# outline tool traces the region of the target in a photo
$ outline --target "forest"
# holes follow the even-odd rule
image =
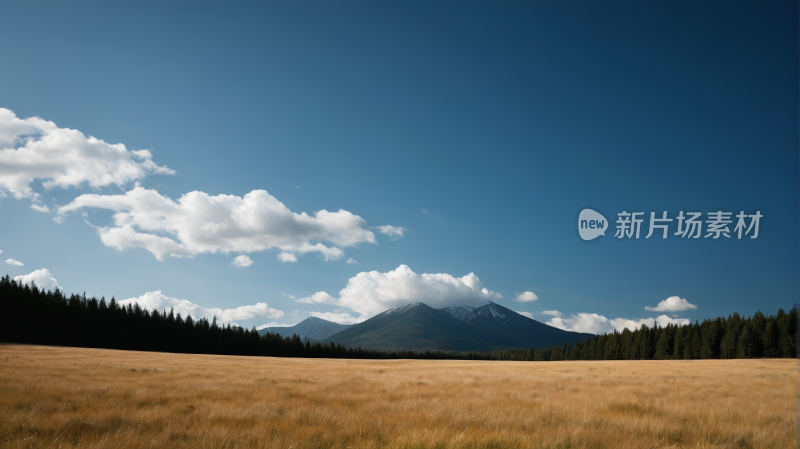
[[[0,280],[0,342],[183,353],[316,358],[502,360],[535,361],[588,360],[665,360],[759,358],[796,358],[798,311],[797,303],[788,313],[781,309],[769,316],[759,312],[747,318],[736,314],[681,326],[674,325],[649,327],[645,325],[635,330],[615,331],[583,340],[576,343],[544,348],[524,348],[479,352],[413,351],[386,351],[344,347],[338,344],[303,341],[298,336],[286,337],[269,333],[259,337],[257,330],[228,325],[220,325],[205,318],[196,319],[169,311],[149,311],[136,304],[122,306],[112,297],[110,301],[74,294],[67,296],[58,289],[45,291],[34,284],[17,283],[7,275]]]

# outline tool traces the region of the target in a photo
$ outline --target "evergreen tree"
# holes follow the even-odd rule
[[[776,357],[777,351],[778,336],[777,331],[777,327],[775,324],[774,320],[768,320],[764,331],[763,338],[763,356],[769,358]]]
[[[693,330],[691,341],[691,354],[690,359],[699,359],[701,355],[702,344],[700,336],[700,329],[699,325],[695,322],[695,327]]]
[[[668,358],[669,351],[668,350],[668,344],[667,339],[668,335],[666,331],[662,331],[660,336],[656,345],[655,355],[654,358],[660,360]]]
[[[753,340],[750,331],[749,326],[745,325],[740,337],[739,341],[738,350],[738,354],[739,358],[750,358],[752,355]]]
[[[683,330],[687,327],[678,327],[674,334],[673,355],[673,359],[682,359],[684,354],[683,355],[684,350],[683,337],[684,332]]]

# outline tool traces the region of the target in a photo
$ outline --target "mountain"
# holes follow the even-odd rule
[[[534,346],[539,347],[544,347],[563,344],[564,340],[571,343],[593,336],[593,334],[573,332],[561,330],[524,316],[507,308],[491,302],[481,307],[460,307],[441,309],[443,311],[464,322],[475,326],[481,329],[521,341],[526,343],[526,347]]]
[[[325,339],[322,343],[331,342],[339,343],[349,347],[357,347],[375,349],[439,350],[468,351],[483,351],[497,349],[529,347],[530,345],[511,337],[483,329],[458,319],[446,312],[434,309],[422,303],[418,302],[401,307],[389,310]]]
[[[263,335],[268,332],[290,337],[295,334],[304,339],[317,340],[323,340],[350,327],[350,325],[344,325],[314,317],[310,317],[293,326],[287,327],[270,327],[259,330],[259,335]]]

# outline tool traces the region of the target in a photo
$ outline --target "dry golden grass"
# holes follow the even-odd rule
[[[797,360],[554,362],[372,361],[209,356],[12,345],[0,346],[0,447],[102,447],[125,448],[155,447],[376,448],[661,448],[670,447],[717,448],[794,448]]]

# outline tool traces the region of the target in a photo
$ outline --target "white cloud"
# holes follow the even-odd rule
[[[572,314],[570,318],[555,317],[545,323],[560,329],[577,332],[593,333],[596,334],[609,332],[613,330],[621,331],[626,328],[633,330],[640,328],[644,324],[651,328],[657,323],[661,328],[671,324],[684,326],[691,323],[688,319],[674,319],[662,314],[656,318],[649,318],[634,320],[619,318],[609,320],[606,316],[591,313]]]
[[[656,319],[650,318],[636,320],[632,320],[620,318],[611,320],[609,322],[614,329],[621,331],[626,328],[632,330],[640,328],[644,324],[651,328],[657,323],[659,326],[664,327],[669,324],[686,325],[690,324],[690,320],[678,318],[676,319],[671,318],[666,315],[659,315]]]
[[[212,196],[198,191],[187,193],[175,201],[152,190],[137,186],[123,195],[83,194],[69,204],[58,209],[60,215],[88,207],[114,210],[114,226],[97,228],[104,245],[120,250],[137,247],[145,248],[161,260],[166,256],[189,257],[202,253],[227,252],[249,253],[276,248],[295,257],[279,256],[282,261],[296,261],[296,254],[317,252],[326,260],[334,260],[342,257],[345,253],[337,247],[329,247],[321,243],[311,244],[311,241],[326,241],[342,247],[352,246],[361,243],[376,243],[375,235],[367,229],[367,221],[343,209],[333,213],[323,209],[311,215],[293,212],[264,190],[255,190],[242,197],[231,195]]]
[[[279,254],[278,253],[277,257],[280,261],[285,263],[290,262],[296,262],[298,261],[297,257],[294,254],[283,252]]]
[[[56,288],[61,288],[57,281],[49,270],[45,269],[39,269],[41,270],[36,270],[29,274],[14,277],[14,280],[19,283],[26,284],[30,284],[32,280],[40,289],[49,290],[53,290]]]
[[[689,310],[695,310],[699,307],[690,303],[685,299],[676,296],[672,296],[662,301],[655,307],[646,306],[644,310],[660,312],[677,312]]]
[[[688,319],[683,319],[681,318],[673,319],[665,315],[659,315],[655,320],[661,327],[665,327],[669,324],[677,325],[682,326],[688,325],[692,322]]]
[[[252,265],[254,263],[248,256],[244,255],[240,255],[240,256],[235,257],[231,264],[232,265],[236,267],[248,267]]]
[[[561,329],[576,332],[592,333],[595,334],[608,331],[608,324],[609,320],[604,316],[592,313],[579,313],[576,315],[574,314],[569,318],[554,317],[545,324]]]
[[[125,306],[129,304],[138,303],[140,307],[159,311],[172,308],[176,314],[180,313],[184,319],[189,314],[195,319],[204,318],[211,320],[216,315],[218,322],[234,324],[234,320],[248,320],[266,317],[272,319],[279,319],[285,315],[282,311],[268,307],[267,303],[258,303],[254,305],[246,305],[232,309],[206,308],[192,302],[165,296],[159,291],[152,291],[144,294],[137,298],[129,298],[118,302]]]
[[[563,316],[561,315],[563,314],[556,310],[547,310],[539,313],[539,314],[544,315],[558,317]]]
[[[0,250],[0,254],[4,251]]]
[[[402,227],[396,227],[388,225],[380,226],[374,227],[381,233],[386,235],[390,237],[394,240],[398,238],[403,236],[406,229]]]
[[[48,206],[44,205],[45,206],[41,206],[36,204],[31,204],[30,207],[37,212],[48,213],[50,212]]]
[[[515,311],[519,314],[529,318],[534,319],[534,317],[532,313],[528,312],[520,311]]]
[[[384,273],[376,271],[358,273],[355,277],[350,278],[346,287],[339,292],[339,298],[335,298],[323,291],[297,301],[307,303],[331,304],[347,308],[360,315],[358,319],[363,320],[391,308],[402,306],[412,302],[422,302],[434,308],[439,308],[485,304],[489,301],[502,299],[501,295],[482,287],[479,278],[473,273],[457,278],[445,273],[435,274],[415,274],[407,265],[400,265],[397,269]]]
[[[345,312],[340,313],[330,312],[317,312],[313,311],[308,313],[310,316],[334,322],[340,324],[356,324],[364,321],[367,317],[355,317]]]
[[[319,252],[325,261],[336,260],[344,256],[344,252],[340,249],[335,247],[327,247],[320,243],[315,244],[317,245],[304,244],[295,250],[300,254],[303,254],[315,252]]]
[[[21,267],[25,265],[21,262],[10,258],[6,260],[6,264]]]
[[[294,324],[283,324],[275,322],[269,322],[271,323],[264,324],[257,326],[256,327],[257,330],[261,330],[265,328],[272,327],[290,327],[296,325]]]
[[[327,293],[323,291],[320,292],[317,292],[308,297],[301,298],[296,301],[298,302],[308,304],[336,304],[336,299],[331,296]]]
[[[84,183],[96,188],[113,184],[120,185],[142,178],[149,173],[174,174],[174,170],[154,164],[150,150],[129,150],[122,144],[110,144],[93,137],[88,137],[76,130],[58,127],[52,122],[36,117],[21,119],[8,109],[0,108],[0,191],[12,193],[17,199],[28,198],[38,202],[39,194],[34,193],[30,185],[39,178],[46,189],[76,187]]]
[[[526,291],[522,293],[518,293],[516,297],[513,299],[517,302],[530,302],[538,300],[538,297],[534,293],[529,291]]]
[[[354,259],[351,256],[346,262],[346,263],[351,264],[358,264],[358,262]]]
[[[424,209],[421,209],[423,213],[424,213],[429,216],[430,216],[430,214],[427,210],[423,208]]]
[[[286,294],[285,292],[282,292],[282,295],[292,299],[295,299],[295,296],[290,294]]]

